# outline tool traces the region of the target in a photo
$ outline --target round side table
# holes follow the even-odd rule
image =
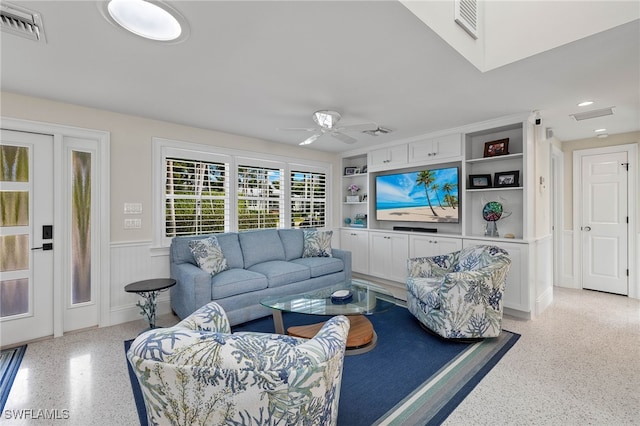
[[[139,300],[135,305],[141,308],[141,313],[145,318],[149,325],[150,329],[156,328],[156,313],[157,297],[160,292],[169,288],[177,283],[174,279],[157,278],[159,279],[152,279],[135,282],[125,286],[125,291],[131,293],[136,293],[145,299],[145,303],[143,305]]]

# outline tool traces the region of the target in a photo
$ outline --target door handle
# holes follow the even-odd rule
[[[585,226],[584,229],[586,231],[591,231],[591,227],[589,226]]]
[[[46,251],[53,250],[53,243],[43,243],[43,246],[41,247],[36,247],[30,249],[32,250],[41,250]]]

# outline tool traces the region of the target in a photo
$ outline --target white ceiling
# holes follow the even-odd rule
[[[571,140],[593,137],[595,128],[606,127],[610,134],[640,131],[640,19],[482,73],[405,7],[397,1],[254,1],[178,1],[171,3],[190,23],[190,37],[180,44],[158,44],[124,32],[105,20],[96,1],[9,1],[41,13],[48,43],[39,43],[2,32],[1,39],[1,90],[295,145],[310,135],[305,133],[285,132],[277,128],[314,126],[310,115],[317,109],[335,109],[343,115],[342,125],[375,122],[394,131],[386,136],[355,135],[359,142],[349,146],[326,135],[309,147],[336,152],[360,148],[504,116],[539,110],[545,127],[552,128],[558,140]],[[576,123],[569,116],[572,112],[616,106],[615,115]],[[580,109],[575,104],[588,98],[597,102],[590,107]]]

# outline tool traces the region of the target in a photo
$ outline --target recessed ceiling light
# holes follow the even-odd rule
[[[606,133],[601,133],[596,136],[599,138],[607,138],[609,135]]]
[[[606,132],[608,130],[605,128],[601,128],[599,129],[595,129],[594,132],[598,133],[602,132]]]
[[[157,41],[174,41],[185,37],[185,33],[186,21],[174,10],[162,2],[156,1],[152,2],[141,0],[112,0],[107,3],[106,8],[109,16],[115,23],[134,34],[149,39]]]
[[[577,105],[580,107],[582,107],[591,105],[595,102],[591,101],[584,101],[580,103]]]

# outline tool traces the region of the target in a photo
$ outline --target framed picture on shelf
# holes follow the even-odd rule
[[[367,173],[368,167],[367,169],[367,165],[364,165],[361,169],[361,173]]]
[[[499,172],[495,173],[494,178],[494,187],[519,187],[519,171],[509,171],[507,172]]]
[[[508,150],[509,140],[508,138],[499,140],[487,142],[485,143],[484,152],[484,157],[491,157],[509,154]]]
[[[358,167],[345,167],[344,171],[344,175],[350,175],[359,174],[360,170]]]
[[[472,189],[491,188],[491,174],[481,174],[473,175],[469,174],[469,183],[468,188]]]

